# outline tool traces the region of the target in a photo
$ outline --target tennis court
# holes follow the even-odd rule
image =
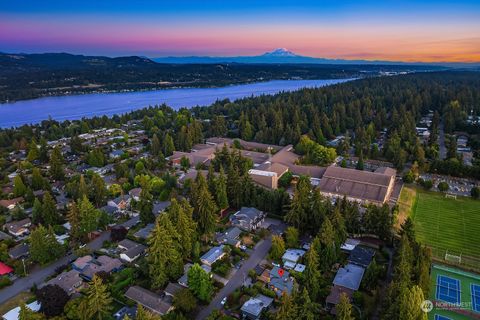
[[[460,281],[451,277],[442,275],[437,275],[436,294],[436,299],[447,302],[453,304],[459,304],[461,300],[460,299]]]
[[[480,312],[480,285],[472,284],[471,283],[471,287],[472,305],[472,309],[475,311]]]
[[[480,318],[480,274],[469,272],[441,264],[433,263],[431,271],[431,290],[428,298],[434,303],[434,309],[428,313],[428,320],[467,320]],[[450,305],[448,306],[441,306],[442,303]]]

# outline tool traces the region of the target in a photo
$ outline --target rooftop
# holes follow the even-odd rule
[[[261,312],[266,308],[267,308],[273,303],[273,299],[269,297],[259,294],[258,295],[252,298],[245,302],[241,308],[241,311],[248,314],[256,317],[260,316]]]
[[[223,248],[224,250],[224,245],[219,245],[221,246],[213,247],[200,258],[200,259],[202,262],[207,264],[210,265],[212,264],[219,259],[225,254]]]
[[[371,172],[333,166],[328,166],[322,177],[318,187],[323,192],[349,196],[354,198],[384,203],[387,200],[388,190],[392,182],[393,178],[390,174],[386,174],[377,172]]]
[[[364,273],[365,269],[356,265],[352,264],[348,264],[344,267],[339,269],[334,279],[333,284],[339,286],[354,290],[358,290]]]
[[[125,294],[126,297],[140,304],[151,311],[157,314],[161,315],[165,315],[171,310],[172,306],[168,303],[163,300],[162,297],[148,290],[138,286],[133,286],[129,288]]]
[[[351,252],[348,259],[349,262],[360,266],[366,268],[371,262],[375,254],[375,250],[366,247],[360,246],[356,246]]]

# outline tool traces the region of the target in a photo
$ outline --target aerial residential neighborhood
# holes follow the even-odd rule
[[[91,1],[0,1],[0,320],[334,320],[455,320],[480,319],[480,3],[476,1],[234,1]]]

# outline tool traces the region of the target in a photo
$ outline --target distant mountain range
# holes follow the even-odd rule
[[[27,54],[19,53],[0,53],[0,102],[11,101],[56,95],[131,90],[148,90],[177,87],[218,87],[227,85],[277,80],[300,79],[323,79],[356,78],[380,75],[439,70],[446,69],[442,67],[430,66],[383,65],[359,65],[351,64],[347,65],[296,63],[298,56],[284,48],[265,54],[263,59],[274,57],[291,63],[157,63],[148,58],[135,56],[114,58],[101,56],[74,55],[66,53]]]
[[[468,67],[479,67],[480,63],[466,63],[444,62],[435,63],[415,62],[409,62],[374,60],[356,60],[334,59],[320,58],[298,55],[291,51],[285,48],[278,48],[274,50],[257,56],[239,56],[225,57],[203,56],[192,56],[178,57],[174,56],[153,58],[152,60],[161,63],[184,64],[203,64],[220,63],[271,64],[331,64],[354,65],[435,65],[447,67],[457,67],[461,68]]]

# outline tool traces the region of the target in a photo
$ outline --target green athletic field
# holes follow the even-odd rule
[[[437,288],[437,277],[440,275],[448,277],[459,281],[460,287],[460,304],[457,308],[449,309],[448,306],[440,305],[436,305],[432,311],[428,313],[429,320],[445,319],[458,320],[464,320],[471,319],[476,316],[480,318],[480,313],[473,309],[474,304],[472,300],[471,284],[480,285],[480,276],[472,273],[463,271],[459,269],[436,264],[432,264],[430,292],[428,299],[435,303],[436,302],[442,302],[441,300],[437,300],[436,294]],[[438,319],[434,319],[436,315]]]
[[[448,250],[449,253],[457,255],[461,254],[467,256],[476,257],[480,257],[480,201],[465,197],[457,197],[457,199],[445,198],[444,194],[436,192],[428,192],[417,188],[416,200],[412,208],[412,215],[418,240],[422,243],[438,249],[439,252]]]

